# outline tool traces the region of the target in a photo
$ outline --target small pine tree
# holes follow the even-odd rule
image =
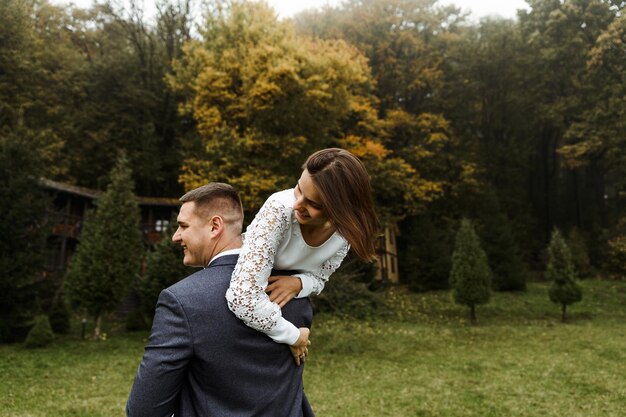
[[[54,334],[51,327],[48,317],[45,315],[40,315],[36,317],[35,316],[34,325],[29,332],[26,338],[24,343],[26,347],[31,348],[47,347],[54,339]]]
[[[566,318],[566,310],[568,305],[582,300],[582,290],[576,282],[577,278],[570,251],[559,231],[555,229],[552,234],[551,240],[548,249],[548,262],[545,274],[545,278],[553,282],[549,292],[549,297],[552,302],[562,305],[562,321],[565,322]]]
[[[174,243],[171,238],[177,226],[175,218],[172,218],[167,227],[161,240],[155,246],[153,251],[147,254],[146,268],[146,272],[139,285],[139,291],[141,299],[141,305],[142,311],[146,318],[151,320],[154,314],[157,300],[161,291],[194,272],[194,268],[188,267],[183,264],[183,252],[180,244]]]
[[[0,343],[23,341],[28,332],[37,308],[35,301],[38,296],[34,278],[37,272],[43,269],[43,257],[48,231],[45,226],[47,213],[48,199],[39,182],[42,164],[37,149],[29,139],[28,132],[21,130],[15,133],[8,133],[0,128],[0,214],[0,291]]]
[[[96,202],[96,209],[89,212],[85,220],[80,242],[67,273],[66,280],[66,288],[72,302],[82,308],[95,318],[94,339],[99,339],[102,317],[105,313],[113,311],[127,293],[134,278],[140,270],[143,247],[140,229],[140,215],[137,201],[133,193],[133,185],[127,159],[122,154],[111,174],[111,182],[106,191]]]
[[[476,323],[476,306],[487,303],[490,299],[491,273],[485,252],[481,248],[479,239],[471,222],[467,219],[463,219],[456,236],[455,248],[452,257],[452,266],[449,278],[450,284],[453,289],[453,293],[454,299],[457,304],[465,305],[470,308],[470,317],[472,324]]]

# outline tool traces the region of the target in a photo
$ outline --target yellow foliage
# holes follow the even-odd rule
[[[567,145],[563,146],[557,150],[557,153],[563,157],[563,162],[566,167],[570,169],[575,169],[586,166],[589,162],[585,157],[595,148],[590,142],[584,141],[579,143],[571,145]]]
[[[339,146],[353,153],[353,154],[361,159],[374,158],[378,160],[384,159],[389,154],[389,150],[385,148],[382,144],[369,138],[365,138],[352,135],[348,135],[339,142]]]

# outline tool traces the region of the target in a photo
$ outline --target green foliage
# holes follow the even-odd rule
[[[409,288],[414,291],[424,291],[444,289],[449,288],[448,278],[450,273],[454,234],[444,222],[435,223],[438,219],[433,219],[427,214],[410,217],[403,221],[400,225],[401,232],[398,237],[398,251],[401,282],[408,284]]]
[[[132,190],[131,172],[125,157],[121,155],[111,175],[111,182],[106,191],[96,200],[96,210],[89,213],[85,220],[80,242],[66,276],[66,288],[72,302],[97,319],[98,324],[102,315],[113,310],[126,294],[133,279],[139,272],[143,248],[139,223],[140,219],[138,205]],[[96,324],[96,337],[100,329]]]
[[[603,257],[604,261],[604,270],[611,276],[618,279],[623,279],[626,275],[626,217],[622,217],[617,223],[603,238],[601,242],[597,242],[597,246],[605,248],[605,252]]]
[[[128,331],[142,331],[149,330],[150,327],[146,321],[142,312],[140,308],[136,308],[131,311],[126,318],[125,325],[125,329]]]
[[[528,274],[528,269],[522,259],[518,244],[512,228],[512,224],[508,217],[502,210],[496,194],[489,186],[480,195],[481,203],[475,214],[480,220],[479,234],[489,261],[489,265],[492,271],[492,289],[499,291],[523,291],[526,287],[526,278]]]
[[[522,291],[526,289],[526,278],[528,274],[528,269],[524,263],[512,232],[511,225],[509,221],[503,213],[498,213],[485,227],[485,232],[483,240],[488,257],[490,267],[493,273],[492,280],[492,288],[497,291]]]
[[[514,245],[535,268],[554,225],[566,230],[578,224],[588,246],[591,264],[623,277],[623,243],[619,237],[604,237],[625,214],[621,198],[626,188],[626,94],[624,48],[626,21],[623,2],[596,0],[531,1],[517,19],[467,20],[459,9],[428,0],[353,0],[281,22],[267,5],[246,1],[208,0],[199,7],[205,18],[200,31],[191,31],[191,3],[186,0],[159,1],[154,20],[141,9],[140,2],[110,2],[83,9],[40,1],[2,0],[0,6],[0,134],[23,138],[30,149],[36,150],[49,178],[100,189],[115,162],[115,149],[124,149],[135,171],[136,191],[143,195],[178,195],[181,187],[191,188],[213,179],[229,182],[241,189],[249,215],[274,191],[294,184],[303,161],[310,151],[329,146],[343,146],[360,155],[370,172],[381,223],[426,214],[443,231],[426,233],[438,241],[429,244],[415,232],[415,243],[408,242],[404,258],[405,281],[418,290],[445,287],[451,220],[466,214],[475,220],[494,273],[494,288],[521,288],[523,272]],[[486,184],[493,184],[506,217],[491,227],[471,206]],[[577,269],[585,277],[584,249],[569,241]],[[25,312],[35,295],[9,296]],[[24,336],[23,328],[18,333],[2,332],[2,340]]]
[[[377,100],[373,95],[374,84],[365,56],[342,39],[322,40],[296,35],[290,23],[278,21],[273,11],[264,4],[255,2],[214,0],[208,3],[214,8],[208,15],[202,40],[187,43],[182,59],[174,61],[175,73],[168,78],[171,89],[185,98],[181,111],[182,116],[192,118],[197,126],[201,152],[194,151],[186,159],[180,179],[187,190],[210,181],[228,182],[240,190],[246,210],[256,211],[271,192],[294,185],[306,156],[319,149],[334,146],[347,148],[362,159],[375,181],[373,185],[377,196],[389,195],[385,205],[378,205],[383,218],[402,216],[403,212],[414,210],[417,201],[431,191],[401,157],[390,155],[381,141],[386,128],[378,117]]]
[[[608,271],[620,278],[626,277],[626,236],[620,235],[613,238],[608,241],[608,251],[606,265]]]
[[[587,278],[591,277],[592,272],[589,254],[585,239],[580,230],[576,226],[569,231],[566,243],[570,249],[575,269],[579,278]]]
[[[379,317],[387,312],[387,307],[383,295],[379,293],[368,290],[367,285],[363,283],[364,279],[362,274],[370,274],[368,268],[358,261],[354,260],[349,260],[343,263],[339,269],[333,273],[321,294],[312,298],[312,302],[314,307],[314,311],[320,313],[325,312],[340,316],[351,317],[364,320]]]
[[[41,161],[37,151],[30,146],[28,132],[21,128],[14,134],[0,128],[0,214],[0,290],[0,342],[8,342],[21,341],[26,335],[31,320],[36,310],[35,302],[36,298],[35,275],[42,270],[45,241],[48,231],[46,224],[46,214],[48,199],[38,180],[41,173]]]
[[[566,306],[582,300],[582,290],[576,281],[577,277],[570,251],[565,241],[558,230],[554,229],[548,249],[549,261],[545,273],[545,279],[552,281],[552,285],[549,290],[549,298],[553,302],[562,306],[562,320],[565,321],[566,317]]]
[[[170,286],[194,272],[194,268],[185,266],[182,261],[183,257],[182,249],[180,245],[173,242],[171,238],[176,229],[177,225],[175,216],[169,223],[167,228],[163,234],[161,241],[155,245],[154,250],[147,254],[146,265],[146,271],[139,283],[139,290],[141,301],[141,309],[146,319],[152,320],[159,294],[164,289]]]
[[[384,220],[396,220],[422,212],[428,203],[449,197],[461,184],[474,181],[474,165],[461,150],[460,141],[450,120],[442,111],[438,97],[447,97],[447,88],[443,87],[444,75],[442,63],[446,60],[440,51],[447,50],[455,43],[457,26],[461,19],[457,11],[435,7],[435,3],[412,0],[367,0],[345,2],[342,6],[304,15],[297,20],[299,30],[316,38],[329,39],[341,38],[353,45],[368,58],[375,85],[375,94],[379,104],[379,111],[384,130],[377,134],[387,151],[384,160],[386,167],[384,172],[374,172],[372,177],[380,212]]]
[[[472,322],[476,322],[475,307],[478,305],[485,304],[490,300],[491,276],[492,274],[488,263],[486,255],[480,245],[480,242],[472,224],[468,219],[463,219],[456,236],[455,247],[452,257],[452,265],[449,278],[453,293],[454,301],[458,304],[467,305],[470,309],[470,317]]]
[[[63,294],[62,296],[61,294],[51,308],[49,315],[49,321],[51,326],[53,330],[56,334],[63,334],[68,333],[71,327],[71,313],[68,305]]]
[[[34,325],[28,334],[24,342],[25,347],[30,348],[39,348],[48,346],[54,340],[54,335],[47,315],[40,315],[34,318]]]

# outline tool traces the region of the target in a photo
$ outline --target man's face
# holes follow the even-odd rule
[[[209,216],[205,218],[198,215],[195,209],[196,205],[195,202],[185,202],[181,207],[177,219],[178,227],[172,238],[175,243],[179,243],[183,247],[184,253],[183,263],[188,266],[204,267],[208,265],[210,255],[212,252],[213,242],[211,236],[211,232],[212,228]]]

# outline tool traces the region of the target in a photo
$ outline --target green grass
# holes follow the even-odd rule
[[[494,294],[490,304],[478,308],[478,326],[469,326],[465,308],[450,303],[450,293],[407,294],[397,289],[389,293],[389,301],[397,308],[391,316],[368,322],[319,315],[313,328],[311,354],[305,373],[305,389],[318,417],[369,416],[415,417],[420,416],[480,417],[491,416],[566,416],[597,417],[624,416],[626,411],[626,283],[611,281],[583,281],[584,300],[569,308],[569,323],[560,324],[560,308],[548,301],[546,284],[532,284],[525,294]],[[145,344],[146,333],[118,333],[112,331],[108,340],[100,342],[81,342],[76,335],[59,338],[49,349],[27,350],[19,346],[0,346],[0,416],[51,416],[123,416],[124,405]]]

